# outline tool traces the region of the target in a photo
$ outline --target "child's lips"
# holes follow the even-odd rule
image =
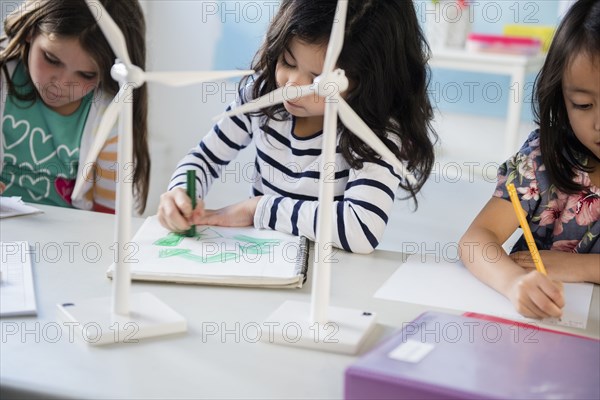
[[[48,99],[56,101],[64,98],[68,96],[64,95],[62,92],[57,92],[50,90],[49,89],[46,95],[46,96]]]
[[[285,103],[291,107],[294,108],[299,108],[301,107],[293,102],[287,101]]]

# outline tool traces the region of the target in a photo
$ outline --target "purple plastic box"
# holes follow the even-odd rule
[[[572,335],[543,330],[518,323],[508,323],[433,312],[426,312],[412,322],[404,324],[401,331],[378,347],[363,356],[345,371],[345,399],[596,399],[600,399],[600,341]],[[394,350],[401,360],[389,357]]]

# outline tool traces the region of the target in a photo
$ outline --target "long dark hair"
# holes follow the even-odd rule
[[[28,93],[17,93],[7,69],[7,61],[20,60],[27,69],[30,45],[27,39],[40,33],[53,34],[65,37],[77,37],[82,47],[96,62],[100,71],[99,88],[110,95],[115,95],[118,90],[118,83],[109,75],[115,56],[84,0],[27,0],[16,10],[7,17],[4,23],[5,35],[0,38],[4,48],[0,50],[0,67],[7,79],[9,93],[27,101],[35,101],[39,95],[34,88]],[[146,206],[149,187],[150,161],[147,139],[147,89],[145,85],[134,91],[133,122],[135,172],[133,177],[138,211],[143,212]],[[146,61],[145,32],[145,22],[142,10],[137,0],[100,0],[103,5],[122,31],[125,36],[130,57],[133,63],[143,69]],[[27,73],[30,87],[35,88]]]
[[[414,198],[425,182],[431,171],[434,160],[434,143],[437,137],[431,125],[433,111],[427,92],[430,75],[427,65],[429,49],[417,19],[412,0],[349,0],[344,46],[337,65],[344,70],[351,84],[346,100],[349,104],[366,123],[387,145],[390,149],[417,176],[417,182],[414,186],[403,181],[400,185]],[[264,95],[277,88],[275,73],[277,62],[293,38],[312,44],[324,44],[328,42],[333,22],[337,0],[283,0],[278,11],[270,25],[264,41],[253,60],[252,67],[257,73],[252,93],[253,99]],[[378,154],[339,123],[341,133],[340,146],[344,157],[353,168],[361,168],[363,162],[377,160]],[[262,110],[268,118],[275,119],[284,111],[283,105]],[[400,147],[385,138],[388,134],[397,137]],[[248,84],[246,77],[240,85]]]
[[[591,172],[590,168],[581,163],[585,157],[595,157],[593,153],[580,142],[575,135],[570,124],[562,90],[564,72],[577,54],[586,53],[591,56],[600,54],[600,0],[579,0],[571,7],[558,27],[544,64],[536,79],[534,92],[535,98],[533,105],[535,121],[539,126],[541,155],[551,183],[564,193],[578,193],[586,188],[573,180],[578,170]]]

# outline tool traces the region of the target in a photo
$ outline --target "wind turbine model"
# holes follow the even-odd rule
[[[356,310],[329,306],[331,267],[331,257],[332,217],[334,181],[326,181],[327,172],[324,167],[335,162],[337,123],[338,115],[344,125],[399,171],[411,183],[415,183],[415,178],[340,96],[348,87],[348,81],[343,70],[334,69],[343,46],[347,8],[348,4],[347,0],[339,0],[337,6],[330,38],[327,50],[322,74],[314,79],[313,84],[294,87],[295,99],[310,95],[327,96],[324,115],[322,160],[319,187],[319,208],[316,237],[311,304],[292,301],[284,302],[266,321],[264,325],[268,327],[268,332],[263,332],[262,338],[282,344],[303,346],[329,351],[355,354],[375,324],[375,314]],[[285,96],[290,87],[281,87],[272,92],[222,115],[227,116],[250,112],[272,105],[279,104],[292,96]],[[290,326],[301,327],[301,332],[296,332],[291,339],[287,331]],[[331,93],[331,88],[336,88],[335,93]]]
[[[117,220],[115,235],[118,248],[114,268],[112,298],[89,299],[78,303],[58,304],[59,309],[70,322],[78,322],[77,326],[88,344],[103,344],[118,341],[131,341],[146,337],[163,335],[187,331],[187,325],[185,319],[150,293],[136,293],[130,296],[131,279],[129,266],[124,253],[126,243],[131,239],[132,183],[120,178],[117,184],[116,212]],[[133,151],[132,136],[132,102],[124,99],[132,99],[133,90],[150,81],[157,82],[173,86],[183,86],[212,80],[252,74],[253,71],[178,72],[146,72],[131,63],[123,33],[99,1],[85,0],[117,58],[111,70],[111,76],[119,83],[120,89],[114,99],[106,109],[89,154],[86,161],[86,165],[95,161],[115,122],[119,119],[118,164],[121,170],[131,164]],[[82,180],[78,180],[73,196],[78,195],[82,189]],[[125,173],[120,173],[118,177],[124,177]]]

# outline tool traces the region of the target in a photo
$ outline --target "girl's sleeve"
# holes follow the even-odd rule
[[[332,241],[334,246],[349,251],[357,253],[371,253],[379,243],[382,237],[391,212],[395,197],[401,178],[390,165],[381,160],[373,163],[365,162],[361,170],[350,170],[349,177],[343,196],[334,201],[332,216]],[[315,241],[317,216],[320,208],[318,201],[309,201],[297,200],[287,197],[264,195],[258,204],[254,220],[254,226],[258,228],[268,228],[296,235],[303,235]]]
[[[92,190],[94,206],[95,211],[114,213],[116,206],[117,165],[118,130],[114,128],[109,138],[100,152],[96,161],[94,173],[94,182]],[[134,167],[126,165],[122,179],[129,180],[133,179]]]
[[[230,163],[236,157],[239,152],[250,144],[252,140],[252,128],[250,119],[246,114],[237,116],[225,117],[218,122],[196,147],[192,148],[188,154],[179,162],[171,178],[168,190],[172,190],[178,187],[186,189],[186,172],[190,169],[196,169],[196,186],[197,196],[201,198],[206,196],[213,182],[220,177],[222,169]],[[235,102],[226,109],[227,112],[240,103]]]
[[[493,196],[510,201],[510,197],[507,190],[506,185],[512,183],[514,184],[522,206],[528,214],[528,219],[531,218],[531,214],[537,207],[540,201],[540,194],[546,181],[543,178],[543,172],[544,168],[542,164],[541,155],[539,147],[539,136],[537,131],[533,131],[524,144],[518,152],[502,164],[498,169],[496,189]]]

